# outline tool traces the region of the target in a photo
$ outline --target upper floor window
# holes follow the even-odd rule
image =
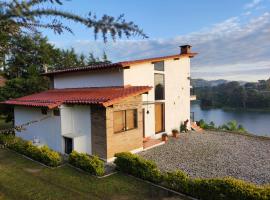
[[[160,62],[156,62],[152,63],[154,64],[154,70],[157,71],[164,71],[164,61],[158,61]]]
[[[165,85],[164,74],[154,74],[154,78],[155,90],[155,100],[164,100],[165,98]]]
[[[117,133],[133,129],[137,128],[137,110],[135,109],[128,109],[130,110],[115,111],[113,115],[114,133]]]

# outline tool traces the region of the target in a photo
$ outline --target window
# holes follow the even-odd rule
[[[43,115],[47,115],[48,109],[47,108],[43,108],[42,107],[41,112]]]
[[[156,62],[152,63],[154,64],[154,70],[159,71],[164,71],[164,61],[158,61],[160,62]]]
[[[60,116],[60,110],[58,109],[54,109],[53,111],[53,115],[56,116]]]
[[[64,137],[64,141],[65,147],[64,151],[66,154],[70,154],[73,150],[73,139],[71,138]]]
[[[113,115],[114,115],[114,121],[113,119],[114,127],[114,133],[117,133],[133,129],[137,128],[137,110],[135,109],[129,109],[131,110],[115,111]]]
[[[165,95],[164,74],[154,74],[155,91],[155,100],[163,100],[165,99]]]

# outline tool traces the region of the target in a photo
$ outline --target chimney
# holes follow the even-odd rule
[[[184,54],[188,54],[191,53],[191,47],[193,46],[187,45],[182,45],[181,47],[180,45],[181,52],[180,50],[180,55]]]

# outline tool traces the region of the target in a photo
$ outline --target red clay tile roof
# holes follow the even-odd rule
[[[154,62],[166,59],[171,59],[183,57],[193,57],[198,54],[196,53],[190,53],[186,54],[179,54],[166,56],[160,57],[151,58],[136,60],[128,61],[124,61],[116,63],[102,64],[94,65],[83,67],[72,68],[60,70],[44,73],[41,75],[50,76],[57,74],[60,74],[74,72],[79,72],[95,70],[112,69],[119,69],[135,64],[146,62]]]
[[[3,104],[16,105],[30,106],[37,107],[48,107],[50,110],[63,104],[99,104],[105,106],[109,106],[122,99],[131,96],[135,96],[149,91],[152,88],[148,86],[129,86],[127,87],[107,87],[85,88],[63,89],[58,89],[50,90],[43,92],[15,99],[8,100],[2,103],[5,103]]]

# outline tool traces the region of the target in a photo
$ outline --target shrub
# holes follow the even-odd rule
[[[227,123],[222,125],[218,127],[215,126],[214,122],[210,122],[209,124],[207,123],[202,119],[197,123],[202,129],[209,130],[214,130],[229,131],[242,133],[246,133],[246,132],[245,128],[241,125],[238,125],[236,121],[235,120],[227,122]]]
[[[141,178],[145,180],[151,181],[155,183],[158,183],[162,181],[162,175],[160,171],[157,167],[155,163],[151,161],[149,161],[131,153],[127,152],[122,152],[124,153],[119,153],[115,154],[116,159],[114,162],[116,165],[118,170],[135,176]]]
[[[0,135],[0,142],[9,148],[19,153],[27,156],[46,165],[53,167],[55,167],[61,164],[62,160],[61,155],[57,152],[54,151],[47,146],[39,147],[33,145],[32,142],[23,140],[23,139],[10,135]]]
[[[15,136],[10,134],[11,135],[0,134],[0,145],[6,146],[12,142],[14,140]]]
[[[104,175],[105,171],[104,162],[98,158],[98,156],[90,156],[84,153],[79,153],[75,151],[74,151],[69,155],[69,159],[68,159],[70,164],[94,175],[100,176]]]
[[[189,183],[189,195],[197,198],[211,200],[221,199],[224,200],[243,200],[241,199],[250,200],[269,200],[270,196],[270,188],[266,186],[258,186],[244,181],[229,177],[229,178],[204,179],[191,179]]]
[[[189,184],[188,184],[190,180],[189,176],[184,172],[179,170],[178,170],[174,172],[167,172],[164,176],[163,184],[164,186],[173,190],[178,191],[182,193],[188,194],[188,188]]]
[[[233,178],[227,178],[197,179],[190,178],[185,172],[181,171],[169,172],[162,174],[160,172],[156,167],[155,163],[148,161],[130,153],[119,153],[115,155],[117,157],[115,161],[118,170],[128,173],[143,179],[158,183],[166,187],[179,192],[184,193],[191,196],[199,199],[208,200],[270,200],[270,186],[257,186],[257,185]]]

